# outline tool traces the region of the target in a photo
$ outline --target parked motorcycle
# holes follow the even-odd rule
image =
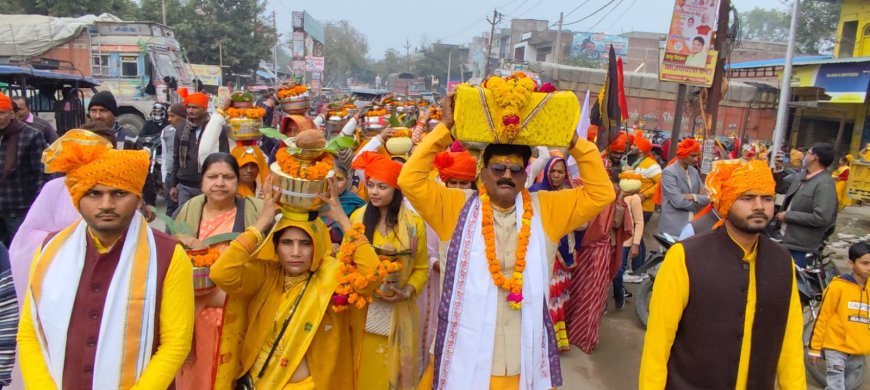
[[[644,279],[641,283],[638,291],[635,306],[637,315],[644,327],[646,327],[649,315],[649,305],[652,294],[653,285],[655,281],[656,274],[665,257],[667,250],[677,242],[673,237],[658,232],[654,237],[661,247],[658,250],[650,252],[643,264],[638,269],[633,271],[634,274],[639,275],[646,273],[649,277]]]

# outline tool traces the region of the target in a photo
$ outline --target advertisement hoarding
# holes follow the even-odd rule
[[[628,37],[598,33],[580,32],[576,32],[573,36],[573,42],[570,53],[571,57],[599,62],[603,64],[607,63],[609,54],[609,47],[612,43],[617,56],[627,59],[628,53]]]
[[[708,87],[712,84],[712,73],[709,78],[704,75],[710,67],[714,69],[718,56],[711,55],[713,46],[712,38],[717,26],[717,12],[719,8],[719,0],[675,0],[671,23],[660,67],[660,81],[678,81],[683,83]]]

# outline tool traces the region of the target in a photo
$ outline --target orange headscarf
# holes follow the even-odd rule
[[[687,158],[690,154],[695,153],[701,153],[701,144],[692,138],[686,138],[679,143],[677,148],[677,152],[676,154],[677,158]]]
[[[441,152],[436,155],[434,163],[434,167],[438,170],[441,180],[445,183],[451,179],[467,181],[473,181],[476,177],[477,160],[467,151],[462,152]]]
[[[189,94],[184,100],[185,105],[195,105],[207,109],[209,104],[209,99],[207,95],[199,92]]]
[[[624,153],[626,150],[629,143],[630,145],[633,141],[633,137],[625,132],[621,132],[617,138],[610,144],[608,148],[610,151]]]
[[[231,155],[236,159],[240,168],[247,164],[252,163],[256,164],[259,169],[258,178],[260,183],[264,183],[269,171],[268,163],[264,154],[257,145],[243,145],[239,144],[231,151]],[[250,197],[256,195],[256,188],[248,188],[248,187],[239,183],[238,194],[243,197]]]
[[[642,131],[638,130],[635,134],[633,144],[638,147],[641,152],[648,155],[651,152],[653,144],[647,139],[643,135]]]
[[[98,184],[120,189],[141,196],[150,165],[149,154],[145,151],[115,150],[110,143],[100,136],[87,130],[74,129],[67,132],[43,152],[42,160],[47,173],[63,172],[67,174],[65,182],[76,208],[84,194]]]
[[[775,195],[775,182],[771,170],[765,161],[759,160],[746,161],[742,160],[721,160],[714,163],[712,170],[706,180],[706,186],[710,193],[710,199],[716,206],[716,210],[722,219],[716,226],[720,226],[727,216],[735,200],[741,195],[750,191],[758,194],[769,195]]]
[[[383,182],[394,188],[399,189],[397,181],[402,168],[400,163],[392,160],[385,155],[376,152],[366,151],[357,156],[352,165],[352,169],[364,170],[366,180],[373,178]]]
[[[5,111],[9,111],[13,110],[12,102],[10,98],[6,95],[1,92],[0,93],[0,110]]]

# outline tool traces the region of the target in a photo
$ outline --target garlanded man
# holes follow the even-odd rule
[[[67,173],[65,184],[82,219],[48,238],[34,257],[29,286],[24,301],[18,335],[22,371],[26,387],[37,389],[75,388],[168,388],[189,352],[193,327],[193,293],[191,261],[174,239],[149,227],[142,215],[136,212],[142,202],[141,193],[148,173],[149,157],[146,151],[115,151],[104,138],[84,130],[70,130],[42,155],[46,171]]]
[[[442,123],[424,138],[403,168],[399,183],[409,201],[443,241],[450,240],[445,269],[434,362],[428,367],[434,374],[433,389],[478,388],[547,389],[562,385],[556,337],[547,307],[549,279],[554,257],[547,253],[562,238],[598,214],[615,196],[598,151],[592,143],[576,137],[567,145],[578,166],[585,185],[566,190],[529,193],[524,187],[531,148],[526,145],[490,143],[483,152],[477,192],[442,186],[429,179],[435,155],[452,144],[453,96],[448,96],[443,105]],[[510,142],[521,132],[526,135],[539,134],[533,129],[520,126],[519,107],[508,105],[501,112],[506,115],[493,130],[503,142]],[[500,95],[535,91],[535,83],[520,73],[507,79],[492,77],[486,82],[488,93]],[[486,123],[487,108],[470,105],[480,97],[477,91],[470,91],[463,115],[477,116]],[[573,96],[573,105],[564,104],[568,99],[549,99],[556,113],[578,111],[579,104]],[[572,134],[578,118],[540,116],[541,122],[557,121]],[[522,100],[487,98],[492,105],[497,100],[512,104]],[[546,97],[542,94],[531,97],[540,103]],[[468,124],[473,120],[461,117]]]
[[[772,389],[777,381],[780,389],[806,389],[802,338],[803,320],[793,265],[788,251],[762,234],[773,216],[775,184],[770,168],[761,160],[746,162],[732,160],[717,162],[705,183],[721,219],[712,231],[702,232],[671,247],[657,275],[652,297],[639,378],[640,389],[701,388]]]

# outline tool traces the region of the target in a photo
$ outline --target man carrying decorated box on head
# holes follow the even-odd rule
[[[492,77],[482,87],[461,86],[456,96],[445,99],[441,124],[425,137],[404,167],[398,181],[407,198],[443,241],[450,240],[445,270],[434,362],[430,366],[434,379],[432,387],[440,389],[473,388],[548,389],[562,385],[557,345],[552,322],[547,308],[549,279],[554,257],[550,254],[560,238],[578,228],[599,213],[615,196],[598,151],[592,143],[573,134],[579,119],[579,104],[572,93],[535,93],[535,83],[523,74],[517,74],[507,79]],[[530,145],[569,146],[585,184],[568,190],[529,193],[524,187],[527,164],[531,156]],[[461,141],[489,143],[483,151],[478,192],[444,187],[428,179],[435,156],[453,142],[451,128]],[[456,100],[456,122],[452,113]]]

